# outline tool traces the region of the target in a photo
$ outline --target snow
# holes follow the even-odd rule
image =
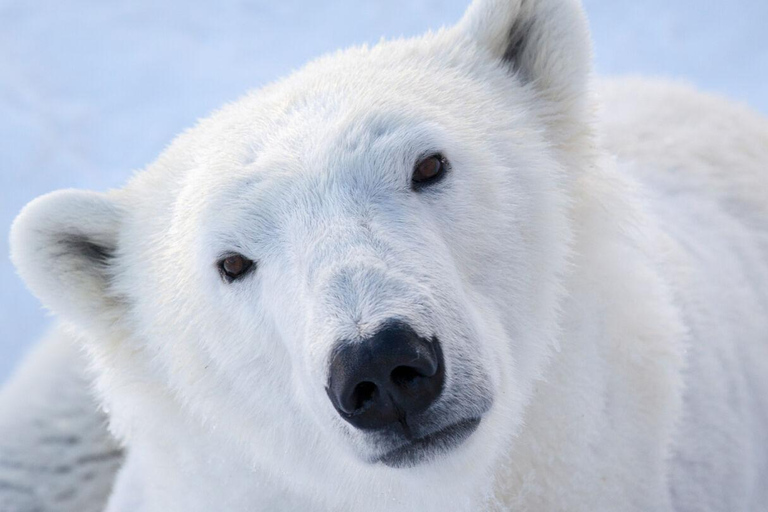
[[[374,43],[381,37],[410,36],[457,21],[469,0],[284,0],[277,2],[262,0],[186,0],[107,2],[88,0],[4,0],[0,5],[0,230],[5,234],[18,210],[34,197],[55,189],[70,187],[104,189],[121,185],[134,170],[150,162],[175,135],[221,104],[290,72],[317,55],[352,44]],[[677,77],[745,102],[768,114],[768,30],[768,3],[764,0],[735,0],[725,3],[708,0],[585,0],[596,43],[597,70],[602,73],[636,73]],[[5,329],[0,340],[0,383],[51,322],[14,273],[6,255],[0,261],[0,321]],[[8,254],[7,236],[1,236],[0,253]]]

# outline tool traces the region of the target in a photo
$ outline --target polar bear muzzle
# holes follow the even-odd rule
[[[338,343],[331,356],[327,393],[334,407],[341,417],[357,429],[387,434],[391,447],[377,460],[394,467],[411,466],[437,450],[447,450],[463,442],[479,426],[480,418],[465,418],[446,425],[446,419],[429,414],[430,409],[438,400],[445,385],[445,364],[441,345],[437,337],[427,338],[418,335],[410,325],[398,320],[386,321],[376,333],[364,340],[355,342],[345,341]]]

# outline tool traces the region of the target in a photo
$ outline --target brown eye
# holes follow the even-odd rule
[[[412,177],[413,187],[418,188],[435,183],[444,176],[446,168],[446,161],[442,155],[436,154],[428,157],[418,162],[414,169]]]
[[[218,262],[218,266],[223,278],[229,282],[231,282],[243,276],[251,269],[253,262],[247,258],[239,254],[235,254],[224,258]]]

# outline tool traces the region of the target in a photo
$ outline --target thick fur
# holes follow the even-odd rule
[[[80,341],[75,334],[59,328],[45,338],[0,393],[0,512],[56,511],[61,512],[98,512],[104,510],[116,472],[122,462],[122,451],[107,431],[107,416],[101,412],[90,390],[89,379],[86,375],[86,362],[78,348]]]
[[[242,98],[179,137],[161,157],[122,189],[105,194],[67,190],[42,197],[24,208],[11,231],[12,257],[28,286],[78,336],[92,363],[99,399],[108,412],[111,430],[128,452],[107,505],[107,511],[399,510],[748,511],[768,505],[768,306],[768,122],[744,109],[676,85],[629,81],[592,86],[588,32],[580,5],[574,0],[476,0],[458,25],[417,39],[393,41],[323,57],[286,79]],[[325,394],[329,356],[338,340],[361,341],[392,317],[408,322],[423,337],[439,337],[445,354],[446,386],[433,411],[447,422],[483,413],[479,428],[466,442],[415,467],[395,469],[370,461],[380,454],[376,440],[341,420]],[[416,193],[409,185],[413,164],[429,152],[441,152],[451,162],[448,176],[439,184]],[[232,250],[249,256],[258,268],[241,281],[225,284],[216,270],[216,260]]]

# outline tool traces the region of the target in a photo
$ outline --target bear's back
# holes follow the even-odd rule
[[[768,446],[768,223],[768,120],[742,106],[677,84],[636,79],[603,81],[598,89],[601,103],[601,130],[604,146],[616,157],[618,169],[639,181],[645,205],[670,247],[651,247],[665,263],[665,274],[675,291],[674,301],[682,313],[690,338],[687,342],[684,403],[672,452],[671,487],[676,510],[755,510],[768,501],[768,491],[763,484],[768,475],[768,452],[754,448]]]
[[[600,106],[600,132],[604,146],[642,182],[671,194],[690,193],[715,199],[726,211],[757,227],[765,225],[768,215],[768,119],[738,103],[698,91],[684,84],[639,78],[601,79],[597,84],[598,102]]]

